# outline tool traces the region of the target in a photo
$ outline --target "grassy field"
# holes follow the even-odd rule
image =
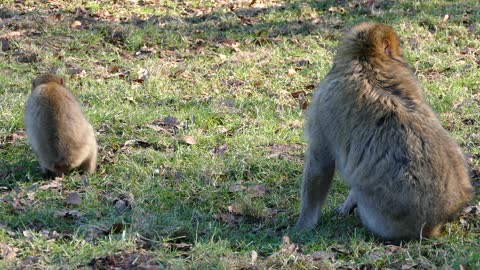
[[[3,0],[0,6],[0,269],[303,269],[480,269],[480,98],[480,5],[477,0],[449,1],[444,0],[352,1],[253,1],[193,0],[179,1]],[[469,212],[448,225],[439,239],[397,243],[383,242],[369,235],[357,219],[338,217],[332,210],[346,198],[348,188],[339,179],[335,181],[318,228],[310,233],[296,233],[293,229],[299,210],[299,193],[305,143],[303,132],[305,110],[315,86],[329,70],[336,46],[343,31],[362,21],[377,21],[392,25],[401,37],[405,54],[424,88],[429,101],[444,125],[458,141],[468,157],[477,193]],[[33,77],[41,72],[58,72],[78,98],[95,130],[100,149],[97,172],[89,177],[73,172],[62,179],[48,180],[43,178],[25,135],[23,113]]]

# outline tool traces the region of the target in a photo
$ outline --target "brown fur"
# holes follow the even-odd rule
[[[385,239],[403,239],[435,236],[439,234],[441,226],[455,215],[474,195],[461,149],[443,128],[424,98],[422,90],[408,65],[402,56],[399,39],[391,27],[375,23],[364,23],[355,27],[347,34],[338,49],[333,66],[315,93],[307,117],[306,132],[309,142],[304,169],[300,218],[297,223],[297,229],[311,229],[316,226],[335,171],[352,187],[346,202],[338,208],[340,213],[347,214],[356,207],[363,224],[373,233]]]
[[[93,173],[96,168],[97,144],[95,138],[93,129],[84,116],[79,103],[71,92],[65,88],[63,79],[55,75],[47,74],[42,74],[32,81],[32,91],[27,103],[25,115],[25,124],[28,137],[33,150],[40,164],[42,172],[59,176],[74,168],[80,167],[80,169],[89,173]]]

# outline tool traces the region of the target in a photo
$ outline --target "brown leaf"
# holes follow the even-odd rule
[[[1,45],[0,47],[2,51],[6,51],[11,49],[10,43],[8,39],[4,38],[0,38],[0,45]]]
[[[136,82],[143,83],[147,78],[148,74],[148,70],[143,68],[142,68],[138,70],[137,73],[138,76]]]
[[[182,142],[183,142],[189,145],[193,145],[196,144],[196,141],[194,137],[188,135],[184,135],[182,138]]]
[[[291,68],[288,69],[288,74],[286,74],[290,77],[293,77],[297,72],[296,73],[295,69]]]
[[[14,31],[6,33],[2,35],[0,35],[0,38],[12,38],[21,36],[26,31],[24,30],[20,31]]]
[[[115,202],[115,209],[117,212],[121,212],[125,210],[129,206],[129,202],[126,200],[125,200],[120,199]]]
[[[120,233],[126,229],[126,225],[122,223],[114,223],[113,225],[112,223],[111,232],[115,234],[116,234]]]
[[[77,218],[82,216],[83,214],[81,213],[77,210],[62,210],[58,211],[55,211],[54,214],[55,217],[72,218]]]
[[[291,93],[292,97],[296,99],[303,98],[306,96],[306,92],[304,91],[299,91]]]
[[[78,28],[83,25],[82,24],[80,21],[76,20],[69,26],[72,28]]]
[[[222,155],[227,151],[227,145],[225,144],[222,145],[217,147],[215,147],[209,152],[213,155],[221,156]]]
[[[9,247],[7,244],[1,243],[0,244],[0,251],[2,256],[4,260],[8,260],[15,259],[17,255],[16,253],[16,249],[14,248]]]
[[[227,224],[232,225],[236,224],[237,223],[241,220],[241,217],[228,213],[223,213],[221,214],[215,214],[214,213],[213,218]]]
[[[315,260],[328,260],[333,262],[335,259],[335,253],[331,251],[317,251],[310,254],[310,256]]]
[[[60,177],[56,177],[55,179],[48,184],[40,186],[39,189],[41,190],[45,190],[57,188],[61,188],[62,187],[62,183],[61,182],[62,178]]]
[[[229,205],[227,208],[230,213],[237,214],[241,214],[241,212],[238,208],[236,204],[232,204],[234,205]]]
[[[233,192],[232,193],[241,191],[246,189],[246,187],[238,183],[233,183],[229,188],[229,192]]]
[[[23,130],[19,130],[14,132],[13,133],[6,136],[4,140],[5,142],[6,143],[11,144],[15,144],[18,140],[22,140],[26,137]]]
[[[249,186],[247,189],[248,196],[251,198],[259,197],[263,197],[268,191],[264,184],[258,184],[257,185]]]
[[[82,202],[82,200],[78,192],[73,192],[69,194],[66,200],[66,204],[69,205],[80,205]]]

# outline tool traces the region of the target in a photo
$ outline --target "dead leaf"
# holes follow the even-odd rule
[[[155,255],[144,250],[140,249],[140,250],[133,252],[128,252],[124,251],[111,255],[105,256],[107,257],[95,258],[88,263],[89,269],[128,269],[151,270],[157,270],[164,269],[164,264],[158,262]]]
[[[324,260],[335,261],[335,253],[331,251],[317,251],[310,254],[310,255],[313,259],[314,260]]]
[[[288,70],[288,76],[290,77],[294,76],[297,72],[294,70],[296,69],[290,68]]]
[[[4,38],[0,38],[0,45],[1,45],[0,47],[2,51],[6,51],[11,49],[10,43],[8,39]]]
[[[227,151],[227,146],[228,145],[224,144],[217,147],[214,147],[210,152],[210,154],[214,155],[221,156]]]
[[[0,38],[12,38],[21,36],[26,31],[24,30],[20,31],[14,31],[6,33],[2,35],[0,35]]]
[[[268,191],[264,184],[256,184],[258,185],[249,186],[247,189],[248,196],[251,198],[262,197],[268,192]]]
[[[228,213],[223,213],[221,214],[215,214],[214,213],[213,218],[227,224],[232,225],[236,224],[237,223],[241,220],[241,217]]]
[[[236,52],[242,51],[239,49],[240,43],[239,42],[233,39],[226,39],[221,42],[222,45],[231,49]]]
[[[45,190],[57,188],[61,188],[62,187],[62,183],[61,182],[62,178],[60,177],[55,177],[55,179],[48,184],[40,186],[39,189],[41,190]]]
[[[189,145],[193,145],[196,144],[196,141],[194,137],[188,135],[184,135],[182,138],[182,142],[183,142]]]
[[[448,21],[449,17],[449,15],[447,14],[445,14],[443,20],[442,19],[443,23],[446,23]]]
[[[151,144],[145,141],[138,139],[130,139],[132,140],[127,140],[124,144],[122,148],[129,146],[136,147],[146,148],[151,146]]]
[[[291,93],[291,96],[296,99],[301,99],[305,97],[306,96],[306,92],[304,91],[299,91]]]
[[[128,204],[128,202],[120,199],[115,202],[115,209],[117,212],[121,212],[123,211],[127,208]]]
[[[267,157],[268,158],[277,158],[285,160],[291,160],[300,159],[296,156],[301,155],[301,150],[303,150],[303,146],[299,144],[272,144],[267,146],[268,148],[269,153]]]
[[[4,260],[8,260],[15,259],[17,255],[16,250],[16,248],[12,248],[7,245],[8,244],[0,243],[0,251],[2,256]]]
[[[82,216],[84,215],[77,210],[61,210],[59,211],[55,211],[54,214],[55,217],[72,218],[77,218]]]
[[[11,144],[15,144],[17,141],[25,139],[25,134],[23,130],[18,130],[6,136],[3,141],[6,143]]]
[[[80,205],[82,202],[82,200],[78,192],[73,192],[69,194],[66,200],[66,204],[69,205]]]
[[[229,205],[227,208],[230,213],[237,214],[241,214],[241,212],[238,208],[236,204],[232,204],[234,205]]]
[[[82,26],[82,23],[80,21],[76,20],[70,25],[70,27],[76,29],[74,28],[78,28]]]
[[[148,75],[148,70],[143,68],[141,68],[141,69],[137,71],[137,80],[136,78],[135,82],[142,83],[145,81]]]
[[[233,192],[232,193],[241,191],[246,189],[246,187],[238,183],[233,183],[229,188],[229,192]]]
[[[303,249],[299,245],[295,243],[290,240],[289,236],[286,235],[282,237],[282,244],[281,251],[289,254],[296,253],[303,253]]]
[[[113,225],[112,223],[111,231],[112,233],[117,234],[123,232],[126,228],[127,226],[125,224],[121,223],[114,223]]]
[[[255,265],[256,262],[258,258],[258,255],[256,251],[254,250],[252,250],[251,253],[251,265]]]

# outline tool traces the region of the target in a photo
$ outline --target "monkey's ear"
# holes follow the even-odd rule
[[[389,56],[390,57],[392,57],[392,53],[389,42],[387,39],[384,39],[382,43],[385,54]]]

